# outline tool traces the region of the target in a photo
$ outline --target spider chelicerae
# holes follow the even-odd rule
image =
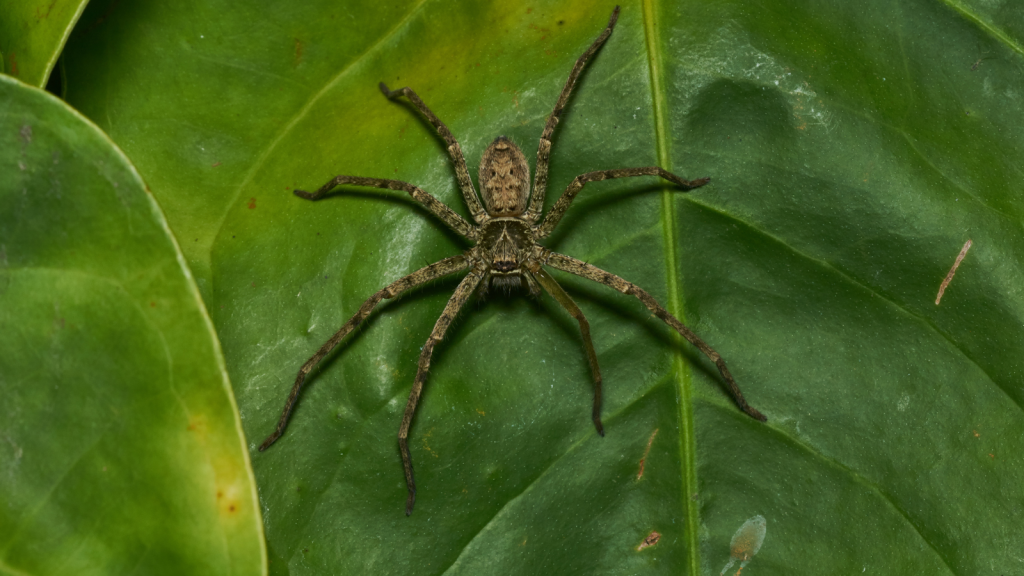
[[[762,422],[767,418],[748,404],[721,356],[658,303],[649,293],[624,279],[578,259],[551,251],[536,243],[550,235],[582,188],[589,182],[636,176],[657,175],[688,191],[706,185],[711,179],[685,180],[657,166],[596,171],[577,176],[542,221],[552,134],[582,70],[611,34],[620,12],[616,6],[606,28],[577,60],[546,123],[540,139],[532,195],[529,183],[529,166],[523,152],[509,139],[500,135],[484,150],[478,174],[484,205],[480,204],[460,146],[449,130],[408,86],[392,92],[383,82],[379,87],[389,100],[404,95],[434,127],[447,144],[461,192],[476,224],[471,224],[423,189],[402,181],[341,175],[333,178],[313,194],[295,189],[296,196],[317,201],[339,184],[405,191],[462,237],[475,243],[465,253],[438,261],[393,282],[370,297],[348,321],[301,367],[275,431],[258,448],[263,452],[283,434],[307,375],[343,338],[368,317],[377,304],[430,281],[468,269],[469,273],[459,284],[422,349],[416,375],[404,413],[398,437],[408,491],[406,514],[411,514],[415,501],[416,490],[407,437],[427,376],[434,347],[441,340],[458,312],[477,289],[486,290],[492,285],[505,288],[524,287],[535,297],[546,291],[577,320],[594,382],[593,422],[599,435],[605,435],[601,419],[602,379],[588,323],[580,308],[545,269],[546,265],[608,286],[639,299],[652,313],[672,327],[716,364],[740,410]]]

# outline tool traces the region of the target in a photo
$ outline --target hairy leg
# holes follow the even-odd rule
[[[595,350],[591,339],[589,323],[580,309],[554,278],[549,275],[542,267],[536,264],[535,269],[530,268],[531,273],[549,294],[574,318],[578,321],[584,345],[594,382],[594,401],[592,415],[592,419],[599,435],[604,436],[603,426],[600,416],[602,397],[602,379]]]
[[[466,203],[474,220],[479,224],[484,220],[485,212],[480,202],[473,184],[460,146],[445,124],[431,111],[412,89],[405,87],[392,91],[383,82],[378,85],[387,98],[392,99],[403,94],[429,121],[448,146],[448,151],[455,168],[458,182]]]
[[[613,11],[607,26],[587,50],[578,58],[548,119],[540,139],[532,194],[528,210],[524,214],[525,219],[536,222],[543,210],[546,192],[549,162],[551,147],[551,137],[571,93],[581,73],[588,61],[604,43],[610,35],[617,21],[620,7],[616,6]]]
[[[656,175],[670,181],[686,191],[701,187],[711,180],[707,177],[694,180],[685,180],[657,166],[598,171],[582,174],[573,180],[537,229],[536,238],[540,240],[548,236],[555,228],[577,195],[587,183],[597,181],[637,176]]]
[[[461,282],[442,313],[421,352],[417,372],[404,413],[398,436],[398,440],[409,493],[406,510],[407,516],[411,514],[415,501],[416,490],[410,454],[407,441],[410,428],[429,369],[434,346],[442,340],[450,324],[478,285],[483,275],[482,271],[474,270]]]
[[[411,184],[402,181],[385,179],[339,175],[329,181],[314,193],[296,189],[293,194],[305,199],[316,201],[337,186],[346,184],[407,192],[430,212],[441,220],[453,230],[467,239],[475,240],[477,235],[477,229],[446,205],[427,192]]]
[[[465,256],[460,255],[439,261],[410,274],[392,283],[376,293],[363,303],[359,309],[300,369],[275,431],[260,445],[259,450],[264,451],[282,435],[295,405],[307,375],[340,341],[366,318],[381,300],[394,298],[406,290],[468,267],[469,263]]]
[[[766,417],[747,403],[740,389],[719,354],[666,310],[649,294],[637,286],[621,278],[575,258],[552,252],[546,252],[546,258],[542,262],[553,267],[609,286],[625,294],[635,296],[660,319],[676,330],[710,359],[715,364],[728,385],[735,402],[741,410],[750,416],[762,422],[766,421]]]

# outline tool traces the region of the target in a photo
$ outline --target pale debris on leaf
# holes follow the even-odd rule
[[[759,550],[763,543],[766,532],[766,519],[760,514],[746,520],[734,534],[730,543],[730,551],[731,557],[729,561],[719,574],[724,575],[736,562],[740,561],[740,566],[736,574],[737,576]]]

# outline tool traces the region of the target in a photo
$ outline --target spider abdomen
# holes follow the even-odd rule
[[[526,210],[526,203],[529,192],[529,166],[523,153],[513,142],[503,136],[499,136],[488,147],[482,156],[478,176],[486,210],[491,216],[502,217],[512,217],[521,215]]]

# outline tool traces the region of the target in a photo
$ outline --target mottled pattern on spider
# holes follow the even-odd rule
[[[276,429],[259,448],[262,452],[282,435],[308,373],[348,334],[364,320],[381,300],[393,298],[411,288],[452,273],[469,270],[443,311],[421,353],[416,374],[398,436],[408,490],[406,513],[411,515],[416,492],[408,440],[409,431],[428,372],[434,347],[441,340],[453,319],[474,291],[495,287],[525,286],[534,296],[546,291],[578,321],[594,382],[593,422],[599,434],[604,435],[600,416],[602,380],[587,321],[581,310],[544,267],[549,266],[608,286],[639,299],[648,309],[687,339],[716,364],[738,406],[750,416],[764,422],[766,418],[747,403],[720,355],[639,287],[615,275],[577,259],[548,250],[537,243],[552,232],[578,193],[590,182],[634,176],[658,175],[686,191],[708,184],[709,178],[685,180],[656,166],[596,171],[577,176],[541,222],[551,148],[551,137],[570,94],[586,63],[612,33],[620,9],[616,7],[606,28],[576,62],[540,137],[532,196],[529,183],[529,168],[525,155],[513,142],[501,135],[490,144],[481,158],[478,177],[484,202],[481,206],[459,144],[448,129],[408,86],[391,92],[382,82],[379,87],[389,99],[404,95],[426,118],[446,142],[460,188],[476,225],[470,224],[450,208],[420,188],[402,181],[338,175],[314,193],[296,190],[295,195],[316,201],[340,184],[405,191],[458,234],[476,243],[470,250],[419,269],[376,292],[301,368]]]

